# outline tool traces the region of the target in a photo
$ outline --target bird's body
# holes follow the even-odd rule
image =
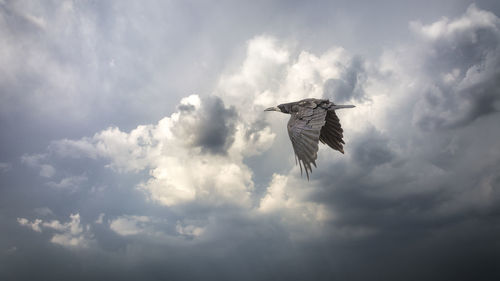
[[[290,114],[291,116],[287,126],[290,139],[302,174],[302,164],[309,180],[309,172],[312,172],[311,163],[316,167],[315,159],[317,159],[318,143],[319,141],[344,154],[343,145],[343,132],[338,118],[335,113],[335,109],[355,107],[352,105],[336,105],[326,99],[318,99],[310,98],[295,102],[282,104],[275,107],[270,107],[264,111],[277,111]]]

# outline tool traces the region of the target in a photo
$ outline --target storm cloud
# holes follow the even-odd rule
[[[421,101],[422,115],[416,116],[416,121],[422,128],[431,129],[441,129],[449,127],[464,126],[482,116],[496,112],[500,109],[498,106],[500,94],[498,85],[500,76],[500,67],[499,48],[500,44],[499,19],[494,15],[485,11],[481,11],[471,5],[463,16],[451,22],[447,19],[443,19],[429,26],[423,27],[419,22],[412,22],[411,27],[423,41],[420,47],[425,59],[422,63],[423,75],[422,79],[426,79],[425,99]]]
[[[333,78],[326,81],[324,85],[324,97],[334,100],[341,103],[350,100],[362,101],[366,97],[363,88],[363,84],[366,79],[366,71],[363,65],[363,60],[359,57],[354,57],[347,66],[343,66],[341,74],[339,78]]]
[[[396,15],[367,2],[362,8],[339,2],[310,4],[280,2],[216,6],[192,2],[150,3],[142,6],[127,2],[74,2],[35,4],[26,2],[0,1],[0,32],[6,42],[0,49],[1,125],[3,130],[0,163],[1,188],[0,205],[0,278],[8,280],[56,279],[195,280],[495,280],[499,278],[500,191],[500,91],[500,6],[492,2],[429,6],[413,4]],[[337,111],[346,141],[344,156],[322,144],[309,182],[300,175],[286,130],[287,114],[262,112],[265,108],[307,97],[323,98],[357,107]],[[359,39],[351,38],[354,31],[360,33]]]
[[[235,122],[237,118],[237,114],[234,108],[225,109],[223,102],[220,98],[215,97],[205,102],[207,105],[204,110],[200,114],[201,119],[199,124],[194,129],[192,133],[196,135],[195,145],[200,146],[213,153],[225,153],[227,149],[232,143],[234,140],[235,126]]]

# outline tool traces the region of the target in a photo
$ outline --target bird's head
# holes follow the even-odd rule
[[[265,111],[276,111],[284,113],[288,113],[290,112],[288,108],[287,104],[281,104],[275,107],[271,107],[264,110]]]

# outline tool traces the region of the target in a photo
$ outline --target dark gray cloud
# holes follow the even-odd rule
[[[360,165],[363,169],[368,170],[372,169],[379,165],[387,163],[394,159],[394,152],[388,147],[389,138],[382,136],[383,135],[374,128],[366,131],[363,136],[358,136],[352,143],[355,149],[351,149],[353,158],[356,164]]]
[[[379,133],[373,133],[373,142],[369,143],[369,135],[358,136],[362,141],[353,141],[346,152],[354,157],[351,163],[341,160],[328,166],[319,166],[316,175],[318,188],[310,200],[328,205],[335,217],[330,226],[331,236],[344,232],[349,233],[347,238],[335,239],[325,242],[332,251],[345,252],[349,261],[342,273],[356,280],[363,280],[375,275],[382,279],[400,279],[410,275],[419,278],[434,280],[454,278],[459,280],[488,279],[499,276],[495,260],[499,257],[497,245],[490,243],[500,230],[494,221],[498,219],[500,198],[498,190],[500,177],[497,172],[500,167],[500,162],[497,157],[492,163],[477,164],[479,160],[465,155],[484,155],[496,146],[497,133],[481,136],[488,139],[485,144],[474,141],[470,145],[483,146],[467,153],[461,152],[456,155],[441,153],[446,149],[441,140],[448,137],[448,133],[433,133],[422,138],[426,141],[419,144],[416,139],[408,139],[408,143],[399,145],[412,145],[415,153],[404,152],[403,156],[397,148],[388,146],[387,141],[392,142],[390,138],[381,137]],[[454,137],[463,141],[467,134],[474,134],[474,130],[467,128]],[[363,271],[356,271],[349,264],[364,264]],[[491,121],[480,125],[484,130],[499,120]]]
[[[205,150],[212,153],[225,153],[234,140],[235,127],[235,123],[238,116],[235,109],[232,107],[226,108],[222,100],[218,97],[210,97],[203,100],[202,110],[199,113],[199,120],[192,132],[195,136],[194,145],[202,147]]]
[[[421,128],[431,130],[458,127],[466,125],[485,115],[499,111],[500,93],[499,87],[500,73],[500,39],[499,20],[492,14],[485,11],[480,11],[472,5],[463,17],[457,20],[456,26],[450,26],[445,30],[440,30],[436,27],[433,31],[421,29],[414,23],[414,27],[425,39],[421,46],[423,74],[428,86],[422,90],[425,94],[424,106],[429,109],[417,117],[417,122]]]
[[[363,86],[366,80],[367,75],[366,72],[363,59],[359,57],[354,57],[347,66],[342,66],[342,71],[339,78],[332,78],[327,80],[324,85],[323,96],[337,103],[342,103],[352,99],[352,100],[361,101],[366,98]]]
[[[498,41],[499,21],[494,15],[479,12],[472,6],[462,18],[437,23],[432,31],[423,31],[425,39],[417,47],[418,60],[411,60],[417,68],[421,67],[412,80],[419,89],[409,91],[417,97],[418,106],[397,108],[389,116],[402,117],[388,120],[383,130],[370,127],[362,133],[350,135],[346,153],[352,161],[336,160],[328,166],[319,165],[316,175],[318,189],[311,196],[311,200],[327,205],[335,216],[330,225],[332,234],[349,230],[352,236],[348,239],[332,239],[331,249],[340,244],[340,251],[349,249],[348,257],[353,264],[365,264],[364,270],[355,273],[345,268],[351,278],[362,280],[376,276],[381,279],[403,279],[411,276],[417,279],[451,279],[468,280],[497,278],[500,274],[494,261],[499,257],[497,245],[493,246],[489,240],[498,235],[498,224],[494,223],[499,217],[500,159],[497,154],[499,132],[493,129],[500,120],[498,113]],[[411,105],[415,99],[410,94],[406,102]],[[479,27],[486,18],[490,22]],[[414,120],[408,120],[412,112]],[[366,250],[355,250],[358,246]],[[455,31],[452,26],[460,26]]]

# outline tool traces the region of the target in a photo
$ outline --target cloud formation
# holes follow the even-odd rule
[[[120,235],[124,236],[135,235],[143,233],[147,233],[152,234],[149,230],[145,228],[145,224],[151,222],[151,218],[144,216],[122,216],[110,222],[110,229]]]
[[[226,109],[221,99],[216,97],[215,97],[205,102],[205,106],[203,111],[199,113],[199,121],[198,126],[190,128],[194,131],[191,133],[197,136],[194,145],[202,147],[202,149],[206,150],[212,153],[226,153],[228,148],[229,148],[234,140],[235,126],[235,121],[237,117],[236,111],[232,108]]]
[[[424,82],[426,87],[422,89],[425,93],[425,98],[419,101],[415,113],[415,122],[425,129],[436,130],[453,127],[467,125],[482,116],[498,112],[500,103],[499,99],[500,95],[498,82],[500,77],[500,62],[499,51],[500,41],[499,18],[490,12],[479,10],[475,5],[471,5],[463,16],[456,19],[450,20],[445,18],[430,25],[426,26],[414,21],[410,26],[415,33],[422,38],[421,49],[424,53],[422,65],[423,69],[421,78]]]
[[[140,126],[128,133],[115,128],[110,128],[98,133],[94,137],[77,140],[64,140],[53,142],[49,150],[61,157],[73,157],[104,158],[110,161],[109,167],[119,172],[138,172],[147,168],[151,178],[137,186],[148,194],[152,200],[168,206],[197,201],[216,205],[223,204],[249,204],[250,196],[253,186],[251,179],[252,174],[248,167],[242,163],[243,155],[248,148],[253,150],[268,146],[273,137],[269,129],[261,133],[263,136],[258,139],[249,139],[245,137],[247,129],[244,123],[238,121],[238,117],[234,108],[226,108],[222,101],[217,97],[202,99],[195,94],[181,100],[178,111],[164,118],[154,125]],[[235,133],[237,126],[240,133]]]
[[[342,70],[339,78],[331,78],[324,82],[324,97],[334,100],[338,103],[342,103],[350,100],[363,101],[366,97],[363,88],[367,75],[366,72],[363,59],[359,57],[353,57],[347,65],[341,65]]]
[[[21,163],[37,172],[37,187],[45,192],[37,206],[14,217],[15,226],[34,235],[41,246],[47,241],[105,261],[106,270],[88,259],[83,261],[93,271],[117,276],[118,268],[131,268],[123,279],[150,276],[165,278],[274,280],[279,279],[323,280],[340,279],[365,280],[376,276],[385,280],[414,278],[428,280],[471,280],[498,276],[495,263],[500,252],[495,242],[498,235],[500,148],[498,143],[500,60],[500,21],[496,15],[471,5],[462,16],[440,19],[432,23],[410,22],[409,27],[413,41],[388,49],[378,58],[361,57],[342,47],[334,46],[321,51],[302,50],[289,41],[270,35],[256,36],[247,41],[244,56],[222,73],[209,94],[198,93],[181,98],[172,111],[158,121],[128,128],[113,126],[88,134],[53,140],[45,150],[22,154]],[[337,111],[346,135],[346,155],[341,155],[321,145],[317,165],[309,183],[301,178],[286,131],[287,116],[263,112],[263,108],[307,97],[327,97],[337,103],[356,104],[356,109]],[[42,29],[52,24],[31,14],[24,14],[24,22]],[[50,196],[67,200],[73,204],[50,205]],[[9,255],[16,255],[25,250],[17,245],[10,245]],[[45,218],[26,219],[34,216],[57,216],[50,221]],[[70,213],[70,221],[62,222],[60,215]],[[14,173],[16,166],[7,166],[5,174]],[[70,256],[71,260],[82,261],[79,256]],[[193,272],[185,273],[186,264]]]
[[[31,222],[25,218],[17,218],[17,220],[20,225],[29,227],[38,232],[42,232],[43,229],[55,232],[50,240],[52,243],[71,248],[84,248],[88,247],[92,240],[93,236],[88,225],[83,227],[80,222],[80,215],[78,214],[70,214],[70,222],[62,223],[58,220],[44,221],[40,219],[36,219],[32,222]]]

